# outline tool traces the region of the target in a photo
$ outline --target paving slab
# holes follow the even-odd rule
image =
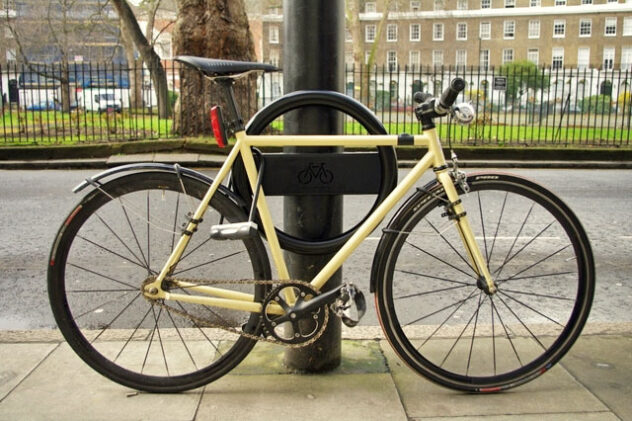
[[[509,415],[487,416],[480,416],[460,418],[457,420],[470,421],[556,421],[621,421],[615,414],[604,412],[596,412],[594,413],[579,413],[547,414],[525,415]],[[445,421],[448,419],[456,419],[458,418],[431,417],[429,418],[423,417],[425,418],[410,418],[409,421]]]
[[[167,163],[193,163],[198,162],[199,154],[195,153],[156,153],[153,160],[154,162]]]
[[[388,369],[378,341],[367,340],[363,341],[358,340],[352,341],[343,339],[341,351],[341,365],[331,373],[340,374],[356,374],[387,373]],[[262,342],[257,344],[253,351],[236,368],[231,371],[231,375],[278,374],[293,374],[294,370],[287,367],[284,363],[285,347]]]
[[[367,374],[274,375],[229,375],[207,386],[199,409],[197,419],[202,420],[254,420],[261,421],[287,419],[306,421],[327,419],[351,421],[384,420],[407,420],[392,379],[388,372]]]
[[[383,349],[406,411],[409,418],[456,417],[475,417],[547,414],[607,413],[609,409],[594,395],[587,390],[559,365],[535,380],[519,387],[502,393],[485,395],[468,394],[441,387],[420,376],[402,363],[387,343],[383,342]]]
[[[583,335],[574,345],[570,353],[562,360],[561,365],[567,370],[581,383],[594,394],[619,417],[624,420],[632,420],[632,335],[624,336],[587,336]]]
[[[36,368],[59,344],[44,343],[40,344],[1,343],[0,346],[0,361],[2,362],[0,366],[0,415],[2,412],[2,402],[6,396]]]
[[[57,348],[25,379],[0,403],[0,420],[49,420],[82,421],[105,420],[109,421],[146,420],[190,421],[195,419],[195,414],[201,398],[201,390],[171,395],[139,393],[119,385],[103,377],[91,369],[77,357],[65,342]]]
[[[140,162],[153,162],[155,153],[146,153],[144,154],[122,155],[113,155],[108,158],[106,164],[109,166],[115,166],[133,163]]]

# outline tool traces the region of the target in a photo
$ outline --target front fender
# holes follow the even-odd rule
[[[107,181],[130,173],[137,172],[159,171],[169,173],[178,174],[198,180],[210,186],[214,180],[206,175],[195,170],[180,166],[176,164],[148,163],[135,163],[114,167],[88,178],[74,188],[72,192],[77,193],[89,186],[97,187]],[[243,200],[233,192],[221,184],[218,191],[227,197],[237,205],[245,209],[248,208]]]
[[[382,257],[385,256],[388,250],[392,245],[392,236],[397,235],[390,231],[391,227],[397,226],[397,221],[401,218],[406,218],[413,211],[417,204],[425,202],[424,197],[432,198],[444,187],[435,179],[429,182],[421,188],[417,188],[417,190],[407,198],[403,204],[398,208],[394,215],[384,229],[381,237],[375,252],[371,270],[370,283],[370,292],[374,293],[376,288],[378,274],[383,272],[381,267],[387,263]]]

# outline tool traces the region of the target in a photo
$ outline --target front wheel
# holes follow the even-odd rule
[[[479,174],[468,177],[470,194],[460,193],[472,229],[498,289],[495,295],[487,295],[480,287],[454,223],[445,216],[445,193],[437,184],[429,191],[420,191],[405,205],[386,230],[376,254],[375,271],[377,313],[386,335],[398,355],[415,371],[444,386],[471,392],[491,392],[511,388],[533,379],[549,369],[565,354],[580,334],[588,316],[594,291],[594,264],[588,239],[578,220],[563,202],[541,186],[518,177],[500,174]]]
[[[180,178],[172,173],[155,171],[131,174],[111,181],[90,192],[70,214],[60,229],[52,251],[48,274],[49,299],[56,321],[67,342],[79,356],[95,370],[115,381],[132,388],[154,392],[177,392],[201,386],[225,374],[245,357],[257,341],[238,334],[242,328],[256,335],[260,328],[259,314],[217,308],[181,302],[148,300],[142,292],[144,283],[158,274],[180,237],[183,227],[209,187],[207,183],[187,176]],[[193,283],[203,281],[222,282],[219,287],[252,294],[256,301],[261,301],[269,288],[246,280],[270,279],[271,275],[265,247],[259,237],[233,241],[216,241],[210,238],[210,225],[246,220],[244,211],[219,191],[214,196],[204,218],[172,273],[173,278],[192,279],[186,287],[167,283],[163,287],[173,293],[196,295]]]

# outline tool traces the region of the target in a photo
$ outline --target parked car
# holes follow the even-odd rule
[[[26,107],[27,112],[28,111],[41,111],[54,110],[58,110],[60,109],[59,105],[54,102],[56,101],[50,100],[44,100],[46,101],[41,101],[37,103],[31,104],[32,105]]]

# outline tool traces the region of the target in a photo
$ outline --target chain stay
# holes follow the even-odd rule
[[[294,344],[289,344],[267,337],[260,335],[255,335],[236,328],[213,322],[209,320],[194,316],[184,311],[165,304],[164,300],[155,300],[146,298],[151,302],[168,311],[191,320],[199,328],[216,328],[236,334],[252,340],[276,344],[291,348],[300,348],[308,346],[312,344],[322,336],[329,320],[329,314],[328,307],[325,305],[325,316],[322,327],[316,335],[305,342]],[[293,285],[300,284],[311,288],[311,284],[303,281],[285,280],[287,281],[275,280],[250,280],[248,279],[240,280],[211,281],[192,278],[176,278],[167,277],[164,282],[180,282],[193,283],[199,285],[241,284],[246,285],[250,284],[259,285],[280,286],[284,284]],[[155,277],[150,277],[142,285],[155,281]]]

